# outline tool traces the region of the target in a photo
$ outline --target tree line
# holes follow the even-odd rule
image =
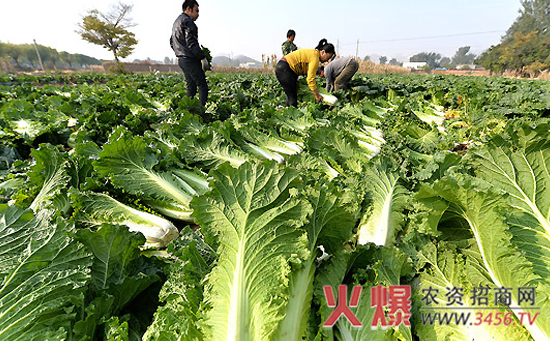
[[[550,69],[550,0],[522,0],[521,3],[520,15],[507,31],[498,45],[492,46],[479,57],[475,61],[487,69],[497,73],[501,73],[505,71],[514,71],[524,76],[536,77],[541,71]]]
[[[411,57],[410,61],[426,62],[429,69],[440,68],[455,68],[461,65],[476,64],[498,74],[508,71],[515,71],[524,76],[536,77],[542,70],[550,70],[550,0],[521,0],[520,15],[502,38],[499,44],[490,48],[477,57],[469,52],[470,46],[460,47],[452,58],[442,57],[439,53],[431,52],[423,52]],[[126,29],[136,26],[128,16],[133,6],[120,3],[107,13],[102,13],[96,10],[90,11],[79,25],[79,33],[83,39],[91,43],[103,46],[112,52],[118,65],[119,58],[127,57],[133,50],[137,42],[133,33]],[[30,68],[35,69],[41,67],[34,44],[18,45],[0,42],[0,69],[6,63],[19,69]],[[60,66],[65,66],[71,68],[84,68],[90,65],[100,65],[103,61],[84,55],[61,52],[49,47],[38,45],[37,48],[45,68],[55,69]],[[397,65],[398,61],[394,59],[388,61],[383,55],[380,59],[381,64],[387,63]],[[367,56],[365,60],[371,59]]]
[[[410,57],[408,61],[415,62],[426,62],[429,69],[444,68],[449,69],[453,69],[466,67],[469,68],[469,66],[473,64],[476,57],[476,55],[470,52],[470,46],[465,46],[459,48],[452,57],[445,57],[438,53],[430,52],[423,52]]]
[[[444,68],[450,69],[460,67],[460,65],[476,64],[497,74],[501,74],[507,71],[512,71],[524,77],[537,77],[541,72],[550,70],[550,0],[521,0],[521,7],[519,15],[503,36],[500,43],[491,47],[478,56],[470,53],[470,46],[460,47],[452,58],[442,57],[440,53],[430,52],[423,52],[408,58],[412,62],[427,62],[427,69]],[[379,58],[381,64],[388,63],[398,65],[397,61],[393,59],[388,62],[387,57],[383,56]],[[371,60],[367,55],[364,60]]]
[[[73,69],[80,68],[86,68],[92,65],[101,65],[103,61],[83,54],[72,54],[64,51],[60,52],[53,48],[41,45],[27,44],[18,44],[4,43],[0,42],[0,59],[8,65],[4,67],[13,67],[19,70],[32,69],[41,69],[38,53],[45,69],[56,69],[61,67],[65,67]]]
[[[474,64],[474,60],[476,59],[476,55],[470,52],[470,46],[459,47],[452,57],[447,57],[443,56],[439,53],[433,52],[422,52],[414,55],[409,58],[409,62],[426,62],[426,69],[432,70],[437,68],[456,69]],[[393,58],[390,60],[385,56],[381,56],[379,59],[380,64],[386,64],[402,66],[402,63]],[[363,60],[366,61],[370,61],[370,56],[366,56]]]

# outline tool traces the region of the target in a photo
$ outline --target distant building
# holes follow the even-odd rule
[[[260,67],[263,65],[259,63],[254,61],[249,61],[247,62],[242,62],[239,64],[239,68],[245,68],[256,67]]]
[[[458,64],[460,65],[456,65],[456,69],[459,70],[472,70],[476,68],[477,67],[473,64]]]
[[[402,67],[407,68],[416,69],[420,69],[426,66],[427,64],[427,62],[403,62],[403,63]]]

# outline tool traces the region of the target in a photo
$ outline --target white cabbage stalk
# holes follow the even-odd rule
[[[288,149],[277,148],[276,146],[270,146],[270,149],[275,152],[279,152],[281,153],[293,155],[302,152],[302,147],[296,143],[287,141],[280,139],[276,140],[286,146]]]
[[[67,97],[65,98],[69,98],[71,97],[71,93],[69,92],[55,91],[56,94],[60,96]]]
[[[361,130],[366,133],[371,137],[381,144],[385,143],[385,140],[383,136],[383,132],[380,130],[373,127],[367,126],[363,126]]]
[[[394,243],[396,231],[403,220],[403,212],[407,199],[407,191],[399,182],[399,175],[391,172],[386,164],[382,163],[377,163],[371,168],[367,169],[365,174],[366,180],[370,184],[373,200],[372,209],[365,214],[359,223],[358,234],[358,243],[362,245],[369,243],[373,243],[377,245],[389,246]]]
[[[330,105],[334,105],[337,103],[338,99],[337,97],[332,95],[320,93],[322,94],[320,94],[323,98],[323,103]]]
[[[284,163],[284,157],[279,154],[255,145],[256,144],[248,143],[246,144],[255,152],[259,155],[267,159],[268,160],[274,160],[279,163]]]
[[[189,184],[189,187],[193,189],[193,196],[197,194],[203,194],[209,190],[209,183],[207,179],[207,175],[203,171],[198,174],[194,173],[194,172],[182,169],[175,169],[171,172],[183,181],[183,183]]]
[[[81,193],[82,211],[78,219],[83,222],[94,225],[109,224],[124,225],[128,227],[129,231],[142,233],[146,239],[144,246],[145,249],[154,248],[162,248],[178,237],[179,233],[177,228],[169,221],[159,216],[135,209],[122,203],[111,197],[105,194],[99,193]]]
[[[156,107],[154,108],[156,108],[162,111],[167,111],[169,108],[169,104],[167,103],[162,103],[158,101],[154,100],[150,102]]]
[[[69,118],[67,125],[69,127],[75,127],[78,122],[79,121],[75,118]]]
[[[414,114],[421,120],[429,124],[436,123],[437,127],[440,132],[445,132],[444,124],[445,120],[445,114],[442,107],[431,104],[430,108],[426,108],[422,111],[413,111]]]
[[[385,139],[383,137],[383,133],[379,130],[373,127],[369,126],[363,126],[359,132],[352,130],[351,133],[358,138],[358,145],[368,150],[372,153],[370,156],[371,158],[378,154],[381,149],[381,145],[385,143]]]
[[[144,200],[147,206],[151,207],[156,211],[167,217],[176,219],[187,222],[192,223],[195,221],[191,216],[193,212],[189,205],[185,205],[173,202],[162,201],[158,200]]]
[[[146,243],[144,244],[144,248],[162,248],[178,237],[179,233],[176,227],[169,221],[161,217],[145,212],[137,210],[127,206],[127,209],[134,214],[145,220],[150,222],[150,224],[144,223],[141,221],[135,221],[131,219],[126,220],[122,223],[128,227],[129,231],[142,233],[146,239]]]
[[[315,119],[317,123],[318,124],[324,126],[329,126],[330,124],[330,120],[321,118],[317,118]]]
[[[380,147],[362,140],[359,140],[358,143],[361,147],[365,148],[372,152],[372,154],[368,157],[370,158],[374,157],[376,155],[380,152],[381,148]]]
[[[24,135],[34,136],[35,135],[42,129],[42,124],[38,122],[34,122],[29,120],[21,119],[17,121],[13,121],[14,126],[13,130],[19,134]]]
[[[328,176],[329,180],[332,180],[340,175],[340,173],[326,162],[325,160],[321,160],[321,166],[327,176]]]

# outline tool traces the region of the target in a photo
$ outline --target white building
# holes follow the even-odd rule
[[[468,70],[466,69],[472,70],[476,68],[474,64],[458,64],[460,65],[456,65],[456,69],[459,70]]]
[[[427,65],[427,62],[404,62],[402,66],[405,68],[418,69],[420,69]]]
[[[256,62],[243,62],[239,64],[239,68],[243,68],[258,67]]]

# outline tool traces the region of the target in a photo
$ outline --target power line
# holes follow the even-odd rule
[[[384,40],[362,41],[358,41],[359,44],[372,43],[398,42],[403,41],[408,41],[419,40],[439,38],[445,38],[463,36],[479,35],[486,34],[494,33],[505,32],[504,30],[494,30],[496,31],[491,31],[475,32],[469,33],[453,34],[433,36],[417,37],[406,38],[390,39]],[[350,45],[354,45],[358,42],[354,43],[340,44],[343,46]]]

